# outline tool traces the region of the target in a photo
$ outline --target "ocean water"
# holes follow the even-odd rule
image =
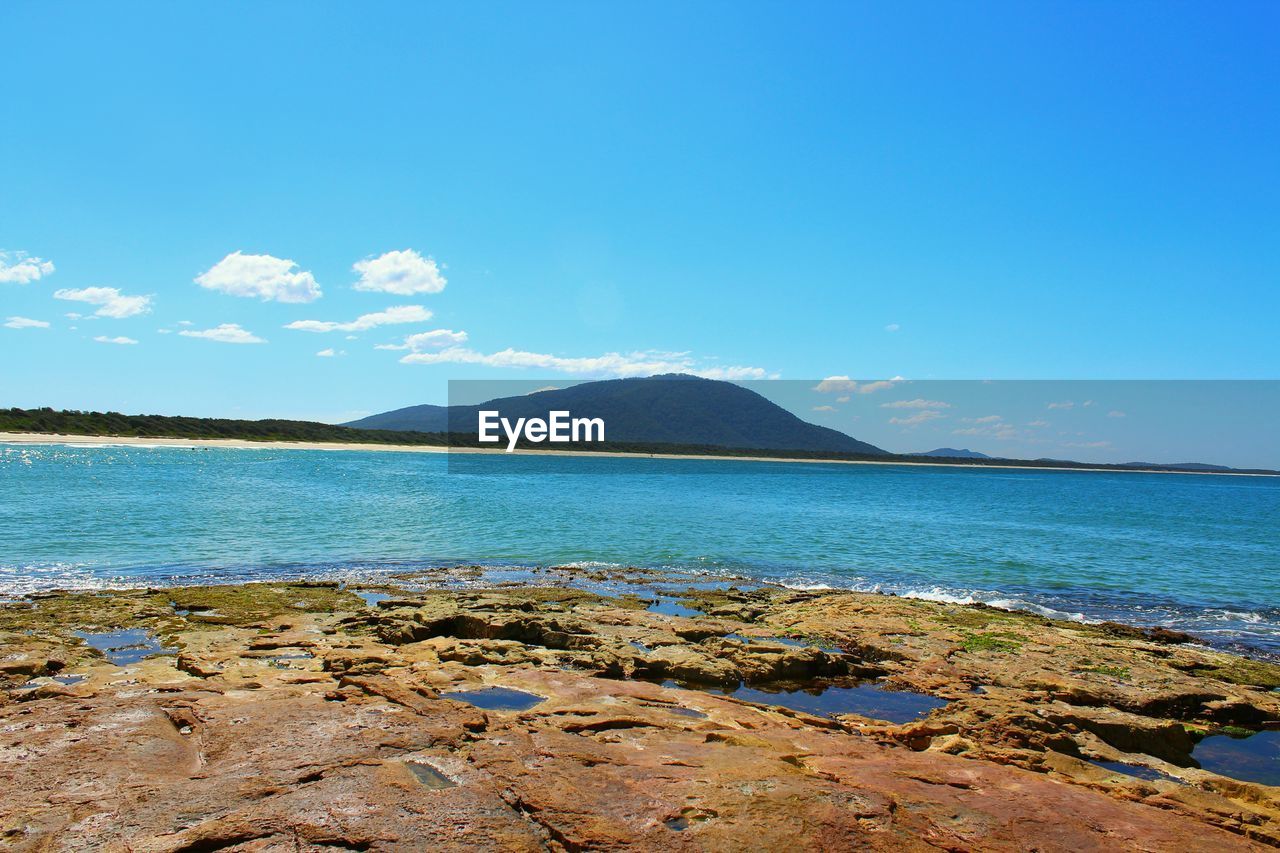
[[[1114,620],[1187,629],[1213,644],[1280,655],[1280,478],[692,460],[621,459],[474,455],[448,462],[442,454],[302,450],[0,445],[0,595],[11,597],[47,589],[229,581],[277,577],[364,578],[426,566],[476,563],[510,566],[593,563],[725,572],[794,585],[876,590],[945,601],[979,601],[1066,618]]]

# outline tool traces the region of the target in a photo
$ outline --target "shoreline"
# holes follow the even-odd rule
[[[547,585],[507,585],[474,566],[405,572],[386,583],[276,582],[45,594],[23,604],[0,604],[0,780],[9,780],[0,819],[36,848],[79,827],[87,814],[78,798],[45,795],[89,784],[114,817],[98,830],[124,826],[140,849],[224,849],[252,842],[291,850],[299,842],[378,850],[377,838],[398,838],[439,849],[685,849],[768,847],[912,849],[924,840],[953,849],[1023,850],[1030,826],[1050,849],[1256,850],[1280,844],[1280,778],[1263,758],[1280,729],[1280,667],[1190,645],[1176,633],[1057,621],[1030,614],[864,593],[736,587],[732,578],[553,566],[536,572]],[[1254,753],[1220,752],[1241,742]]]
[[[1205,651],[1280,666],[1280,652],[1239,638],[1214,639],[1181,622],[1142,622],[1124,614],[1109,618],[1062,610],[1024,599],[1021,607],[1011,606],[1017,594],[991,590],[998,598],[991,600],[931,591],[866,589],[822,583],[791,584],[784,581],[728,572],[669,567],[659,568],[619,563],[495,563],[460,560],[427,562],[415,568],[386,573],[366,571],[359,575],[345,575],[331,571],[319,574],[303,570],[283,574],[237,577],[174,575],[166,578],[141,575],[116,575],[111,581],[94,585],[62,585],[22,592],[0,593],[0,607],[48,596],[90,594],[122,594],[161,590],[268,584],[334,584],[343,589],[369,587],[397,589],[408,594],[419,590],[404,580],[429,575],[451,577],[443,588],[461,590],[481,579],[494,586],[544,588],[555,583],[546,579],[558,573],[569,586],[593,579],[602,582],[624,576],[653,589],[686,585],[692,588],[714,585],[748,589],[769,589],[790,594],[850,595],[888,601],[918,601],[930,606],[982,610],[1085,627],[1112,626],[1138,633],[1159,632],[1184,636],[1188,644]]]
[[[1085,464],[1075,467],[1042,466],[1027,464],[992,465],[899,460],[887,461],[691,454],[635,453],[571,450],[534,450],[518,449],[511,453],[499,448],[485,448],[333,442],[255,441],[239,439],[190,439],[180,438],[0,432],[0,445],[37,446],[57,446],[62,445],[286,450],[394,452],[398,453],[479,454],[510,456],[550,456],[571,457],[786,463],[950,468],[966,470],[1028,470],[1062,472],[1212,476],[1276,477],[1280,475],[1253,472],[1160,470],[1092,467]]]

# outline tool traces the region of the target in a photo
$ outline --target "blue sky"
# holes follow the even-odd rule
[[[1280,369],[1280,96],[1279,11],[1274,4],[742,4],[151,4],[6,3],[0,9],[5,107],[0,149],[0,405],[111,409],[133,412],[339,420],[419,402],[444,402],[447,379],[609,376],[671,368],[731,376],[951,379],[1278,378]]]

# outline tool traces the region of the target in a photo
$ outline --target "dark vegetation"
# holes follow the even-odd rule
[[[0,432],[22,432],[96,436],[235,439],[254,441],[311,441],[444,446],[446,438],[439,434],[349,428],[314,422],[270,419],[266,420],[243,420],[154,415],[125,415],[117,412],[61,411],[45,408],[28,410],[13,408],[0,410]]]
[[[301,421],[279,420],[241,420],[54,410],[49,408],[32,409],[0,409],[0,432],[119,437],[147,437],[259,441],[360,443],[495,449],[506,447],[505,438],[499,445],[479,443],[475,434],[364,429]],[[919,463],[920,456],[763,448],[729,448],[707,444],[608,441],[602,443],[534,444],[522,439],[516,447],[525,450],[583,451],[640,455],[703,455],[729,457],[767,456],[780,459]],[[1205,469],[1156,464],[1136,468],[1134,463],[1112,465],[1053,460],[984,459],[932,457],[930,463],[993,467],[1173,471],[1193,472]],[[1243,473],[1276,474],[1280,472],[1263,469],[1223,469]]]

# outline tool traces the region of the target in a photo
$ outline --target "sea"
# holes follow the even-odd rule
[[[774,582],[796,588],[854,589],[954,603],[982,603],[1078,621],[1108,620],[1186,630],[1208,645],[1280,658],[1280,477],[1067,471],[970,467],[512,455],[453,456],[435,453],[120,446],[0,444],[0,599],[48,591],[306,578],[368,582],[418,569],[479,564],[493,567],[628,566]]]

